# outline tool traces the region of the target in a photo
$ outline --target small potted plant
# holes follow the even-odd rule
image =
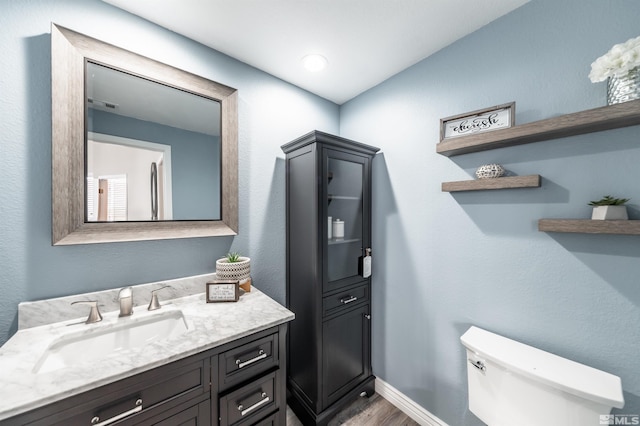
[[[592,219],[595,220],[627,220],[628,218],[627,210],[624,204],[631,199],[625,198],[616,198],[608,195],[597,201],[591,201],[588,205],[593,206]]]
[[[251,276],[250,263],[250,258],[241,256],[238,252],[230,252],[223,258],[216,260],[216,275],[218,279],[225,280],[237,280],[240,282],[240,286],[246,291],[250,291],[251,285],[250,274]]]

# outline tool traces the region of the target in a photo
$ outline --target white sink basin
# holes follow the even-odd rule
[[[43,373],[75,365],[82,362],[93,361],[106,357],[114,353],[144,346],[159,340],[177,337],[188,330],[187,323],[182,312],[178,310],[172,310],[146,315],[144,313],[114,320],[112,324],[91,324],[92,329],[85,329],[64,335],[55,340],[47,349],[37,363],[33,370],[34,373]]]

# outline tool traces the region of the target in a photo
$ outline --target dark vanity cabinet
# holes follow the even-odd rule
[[[2,426],[26,425],[41,426],[62,426],[83,425],[142,426],[209,425],[232,426],[267,425],[284,426],[286,417],[285,371],[287,325],[283,324],[221,346],[68,398],[0,422]]]
[[[286,154],[287,280],[287,307],[297,316],[289,325],[287,384],[288,404],[305,425],[324,425],[344,406],[359,396],[372,395],[374,391],[374,377],[371,370],[370,343],[371,306],[370,293],[371,278],[363,264],[371,246],[371,164],[377,148],[317,131],[313,131],[281,147]]]

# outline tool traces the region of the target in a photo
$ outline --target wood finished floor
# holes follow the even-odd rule
[[[345,425],[350,426],[368,425],[369,426],[416,426],[420,425],[397,408],[376,393],[371,398],[359,398],[340,412],[329,422],[329,426]],[[286,426],[301,426],[303,425],[288,406],[287,411]]]

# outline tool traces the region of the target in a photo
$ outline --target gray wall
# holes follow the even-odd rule
[[[252,258],[254,285],[284,304],[285,280],[285,257],[284,162],[280,146],[313,129],[338,133],[339,107],[226,56],[97,0],[17,0],[0,2],[0,94],[0,243],[0,344],[15,332],[17,325],[17,304],[21,301],[34,300],[211,272],[215,272],[215,261],[231,250],[237,250]],[[52,22],[239,89],[239,233],[237,237],[207,238],[59,247],[51,247],[51,116],[50,27]]]
[[[617,413],[639,414],[640,406],[640,236],[626,236],[542,233],[537,231],[538,218],[590,218],[588,202],[609,193],[630,198],[630,215],[640,220],[640,126],[448,158],[435,153],[440,118],[516,100],[516,123],[520,124],[605,105],[606,85],[589,82],[590,64],[613,45],[639,35],[640,2],[633,0],[535,0],[379,85],[341,108],[341,135],[383,148],[374,162],[373,231],[373,372],[451,425],[481,425],[467,409],[465,356],[459,338],[472,324],[622,377],[626,407]],[[478,165],[499,162],[516,175],[541,174],[542,188],[461,193],[441,193],[441,182],[471,179]]]

